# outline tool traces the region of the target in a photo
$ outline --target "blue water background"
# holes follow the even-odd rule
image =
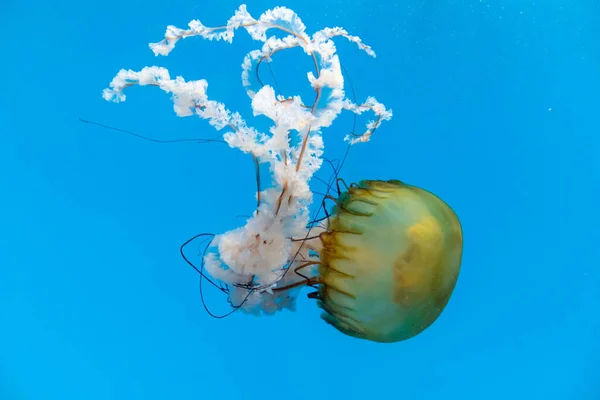
[[[78,121],[83,118],[160,139],[219,136],[206,122],[194,117],[177,118],[168,95],[152,88],[133,88],[124,104],[105,103],[100,94],[118,70],[159,64],[188,79],[209,79],[209,95],[254,121],[239,79],[244,53],[257,47],[242,30],[231,44],[186,38],[169,57],[155,57],[146,45],[161,39],[168,24],[184,27],[194,17],[210,26],[223,24],[240,4],[232,1],[1,1],[0,60],[0,400],[308,399],[497,399],[600,400],[600,264],[599,227],[600,145],[600,5],[596,0],[500,1],[289,1],[283,4],[297,11],[311,32],[326,26],[342,26],[363,38],[378,54],[374,60],[339,39],[339,51],[360,102],[371,94],[394,110],[394,118],[379,129],[370,143],[353,148],[341,174],[349,182],[361,179],[399,179],[435,192],[454,208],[463,224],[465,245],[461,277],[445,313],[428,331],[406,342],[386,346],[345,337],[321,321],[315,303],[302,296],[297,310],[259,319],[236,313],[224,320],[211,319],[200,305],[197,274],[179,258],[178,246],[189,237],[203,231],[219,233],[240,225],[253,209],[255,184],[251,158],[220,144],[156,144]],[[274,61],[271,68],[283,92],[304,82],[311,63],[298,52]],[[346,149],[342,139],[353,123],[347,115],[325,132],[328,158],[339,158]],[[252,0],[247,7],[255,17],[281,2]],[[226,310],[225,298],[210,290],[206,300],[218,311]],[[320,176],[327,179],[332,171],[323,168]]]

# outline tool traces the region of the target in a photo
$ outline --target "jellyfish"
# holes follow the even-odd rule
[[[180,40],[192,37],[231,42],[237,29],[243,28],[263,46],[246,54],[242,66],[242,84],[250,100],[254,116],[265,116],[273,122],[268,132],[261,132],[248,124],[242,115],[208,96],[208,82],[204,80],[187,81],[182,77],[171,78],[168,70],[158,66],[145,67],[139,71],[121,69],[103,92],[103,99],[119,103],[126,100],[124,89],[135,85],[156,87],[172,95],[174,111],[180,117],[197,115],[218,130],[226,130],[222,138],[229,146],[251,155],[257,168],[256,209],[242,226],[218,235],[201,234],[185,242],[180,251],[185,260],[213,285],[225,293],[232,308],[255,316],[272,315],[284,310],[295,310],[298,297],[304,287],[314,288],[307,297],[317,300],[324,320],[346,335],[376,342],[396,342],[418,335],[435,321],[447,304],[457,281],[462,255],[462,233],[458,217],[447,204],[430,192],[395,180],[365,180],[345,186],[344,180],[336,179],[337,194],[325,197],[335,205],[329,214],[323,202],[317,211],[325,210],[326,217],[318,219],[311,215],[314,197],[310,182],[323,164],[324,147],[323,136],[342,111],[375,114],[362,133],[351,132],[344,139],[350,146],[368,142],[382,123],[392,118],[392,112],[371,95],[360,104],[346,97],[340,59],[334,42],[336,38],[347,39],[372,58],[376,56],[372,48],[342,28],[325,28],[309,35],[303,22],[294,11],[285,7],[274,7],[255,19],[242,4],[224,26],[208,27],[193,19],[186,30],[168,25],[163,41],[149,44],[155,55],[167,56]],[[308,103],[299,95],[284,95],[259,80],[257,71],[262,62],[270,63],[277,52],[300,47],[311,60],[315,70],[307,72],[307,79],[316,96]],[[199,269],[186,257],[184,249],[194,238],[209,236]],[[260,164],[269,166],[271,187],[260,188]]]

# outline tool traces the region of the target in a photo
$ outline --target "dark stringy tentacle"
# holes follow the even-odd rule
[[[86,124],[93,125],[97,126],[104,129],[112,130],[128,134],[135,137],[148,141],[156,143],[164,144],[173,143],[192,142],[197,143],[219,143],[226,144],[225,140],[219,139],[193,138],[185,139],[163,140],[155,139],[145,136],[136,133],[131,131],[119,128],[114,127],[93,121],[87,120],[82,118],[78,118],[79,121]]]
[[[215,235],[211,233],[202,233],[197,235],[196,235],[189,239],[180,246],[180,253],[182,257],[186,262],[189,265],[200,275],[199,286],[199,291],[202,304],[206,312],[212,317],[216,319],[221,319],[230,315],[242,306],[253,292],[253,289],[246,295],[240,305],[236,306],[232,304],[228,297],[228,301],[233,309],[225,314],[219,315],[214,314],[208,307],[205,300],[202,283],[206,279],[210,284],[229,296],[229,290],[218,285],[207,276],[204,272],[204,258],[208,250],[210,243],[206,245],[205,249],[202,253],[202,259],[200,268],[196,267],[187,257],[184,252],[184,248],[194,240],[201,237],[207,237],[214,238]]]
[[[345,186],[347,192],[349,189],[349,187],[348,186],[343,179],[344,178],[337,178],[336,181],[336,185],[338,198],[341,195],[340,182]]]
[[[261,201],[261,194],[260,175],[260,171],[259,158],[254,155],[252,155],[254,162],[255,167],[255,171],[257,190],[257,204],[256,209],[258,214],[259,210]]]

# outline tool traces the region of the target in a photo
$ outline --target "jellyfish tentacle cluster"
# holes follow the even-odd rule
[[[121,102],[126,100],[124,90],[135,85],[154,86],[172,95],[176,115],[183,117],[196,115],[206,120],[218,130],[226,129],[224,139],[229,145],[253,156],[260,163],[268,163],[274,184],[259,194],[261,201],[257,210],[244,226],[216,236],[205,259],[206,270],[214,277],[231,286],[231,302],[238,306],[245,299],[241,309],[253,313],[272,312],[294,302],[289,300],[280,304],[274,304],[280,297],[293,300],[293,296],[279,294],[271,295],[271,289],[300,279],[298,275],[285,273],[301,244],[290,241],[290,237],[301,237],[306,234],[312,195],[308,182],[322,164],[323,145],[322,131],[331,125],[343,110],[359,113],[370,111],[376,115],[360,136],[349,136],[345,139],[351,143],[366,142],[383,121],[391,119],[392,113],[373,97],[368,97],[363,104],[355,104],[345,97],[343,76],[333,38],[340,37],[356,43],[359,49],[374,57],[374,51],[357,37],[349,34],[342,28],[325,28],[309,36],[304,24],[297,14],[285,7],[277,7],[254,19],[243,4],[224,26],[209,28],[197,20],[190,21],[188,30],[169,26],[162,41],[149,44],[155,55],[167,56],[180,40],[195,36],[210,40],[231,42],[237,29],[244,28],[254,40],[262,43],[261,48],[249,52],[243,60],[241,81],[250,99],[255,116],[264,115],[274,122],[268,133],[260,132],[247,124],[239,113],[230,111],[223,103],[209,99],[207,80],[186,81],[183,77],[171,78],[167,69],[156,66],[146,67],[139,71],[121,69],[102,94],[107,101]],[[307,82],[315,91],[317,100],[310,106],[299,96],[276,96],[274,88],[268,85],[260,87],[251,72],[259,62],[269,62],[278,51],[301,47],[314,61],[314,71],[307,72]],[[285,37],[269,36],[271,32],[285,33]],[[307,251],[301,258],[310,259]]]
[[[241,82],[251,102],[254,116],[265,116],[273,122],[268,132],[262,132],[248,124],[241,115],[208,96],[208,82],[204,79],[188,81],[179,76],[172,78],[166,68],[151,65],[138,71],[121,69],[103,92],[103,99],[118,103],[126,100],[125,89],[135,85],[156,87],[171,95],[175,113],[181,117],[197,115],[218,130],[226,130],[222,137],[228,145],[252,156],[257,164],[267,164],[271,175],[271,186],[257,193],[257,209],[243,226],[215,236],[203,258],[204,270],[226,287],[230,303],[236,308],[254,315],[272,314],[283,309],[295,309],[296,299],[303,286],[319,287],[309,297],[318,299],[325,320],[348,335],[382,342],[402,340],[423,329],[440,313],[432,307],[443,308],[457,275],[456,257],[457,236],[457,220],[449,208],[435,196],[395,181],[366,181],[352,186],[336,200],[337,206],[325,227],[311,225],[308,214],[314,198],[309,183],[323,163],[323,133],[344,110],[359,114],[370,112],[374,115],[362,134],[349,134],[344,139],[351,145],[368,142],[383,122],[391,119],[393,113],[372,96],[359,105],[346,97],[341,66],[334,39],[340,37],[355,43],[359,49],[375,58],[375,52],[359,38],[338,27],[321,29],[309,36],[303,22],[295,12],[285,7],[275,7],[254,19],[243,4],[224,26],[208,27],[198,20],[192,20],[187,29],[168,26],[163,40],[149,45],[156,56],[167,56],[180,40],[192,37],[231,42],[237,30],[243,29],[262,46],[246,54],[242,64]],[[285,96],[277,93],[272,86],[263,84],[254,72],[262,62],[269,62],[281,51],[300,47],[313,62],[314,69],[307,72],[307,83],[315,91],[314,102],[305,102],[299,95]]]

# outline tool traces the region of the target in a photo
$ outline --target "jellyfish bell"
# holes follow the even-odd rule
[[[199,273],[226,294],[233,309],[256,315],[274,314],[283,310],[294,310],[298,296],[306,286],[318,289],[308,296],[317,299],[325,321],[347,335],[379,342],[394,342],[412,337],[427,328],[442,312],[456,283],[461,260],[462,240],[460,225],[453,211],[440,199],[427,191],[396,181],[363,181],[337,193],[333,212],[320,222],[311,216],[314,193],[310,185],[323,163],[324,144],[322,136],[343,110],[359,115],[368,112],[374,115],[362,134],[351,133],[344,139],[351,145],[368,142],[383,122],[392,119],[392,112],[371,96],[360,104],[346,97],[340,61],[334,42],[337,37],[347,39],[373,58],[374,50],[342,28],[325,28],[309,35],[297,14],[285,7],[277,7],[254,19],[242,4],[225,25],[211,28],[194,19],[186,30],[169,25],[162,41],[149,45],[155,55],[167,56],[179,40],[194,36],[210,40],[231,42],[236,30],[245,29],[253,39],[263,43],[262,47],[248,53],[242,64],[242,84],[250,98],[254,116],[265,116],[273,122],[268,132],[261,132],[249,125],[241,115],[208,96],[208,84],[205,80],[187,81],[182,77],[172,79],[167,69],[157,66],[145,67],[139,71],[121,69],[102,93],[106,101],[125,102],[124,90],[135,85],[157,87],[172,96],[175,113],[181,117],[197,115],[218,130],[226,129],[223,139],[228,145],[252,156],[256,166],[257,208],[243,226],[218,235],[211,235],[211,242],[203,254]],[[284,97],[257,78],[258,67],[281,51],[299,47],[312,59],[314,70],[307,73],[308,82],[315,93],[313,103],[305,102],[299,95]],[[260,165],[268,165],[272,187],[260,188]],[[267,36],[270,30],[282,31],[286,37]]]
[[[378,342],[395,342],[415,336],[432,324],[446,306],[458,278],[462,253],[462,233],[459,221],[452,209],[438,197],[428,191],[396,181],[361,181],[340,195],[326,231],[319,235],[321,246],[318,268],[318,304],[324,311],[321,318],[345,334]]]

